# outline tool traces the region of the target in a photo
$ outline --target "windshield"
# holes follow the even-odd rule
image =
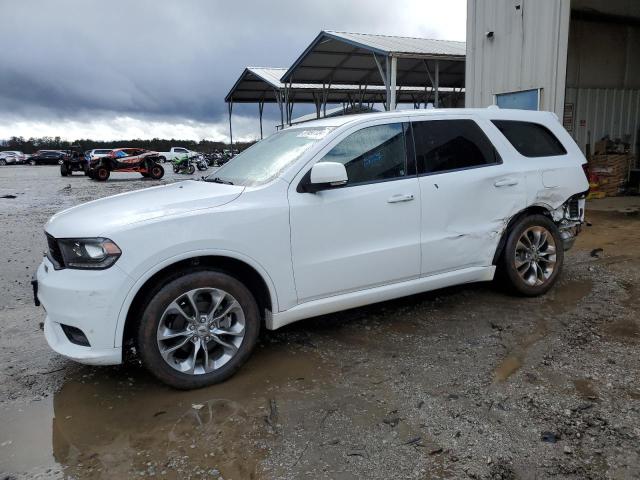
[[[235,185],[252,186],[266,183],[277,177],[281,172],[295,161],[314,144],[326,137],[333,127],[312,127],[285,130],[274,134],[267,138],[256,143],[248,149],[237,155],[215,172],[207,177],[206,181],[225,183],[230,183]]]

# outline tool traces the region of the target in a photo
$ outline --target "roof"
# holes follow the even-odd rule
[[[372,113],[365,113],[332,117],[319,119],[296,125],[287,128],[296,128],[323,127],[327,126],[338,127],[349,123],[353,123],[363,120],[370,120],[373,118],[393,118],[397,117],[402,118],[418,116],[420,117],[429,116],[455,116],[459,117],[472,116],[490,119],[518,120],[531,121],[537,120],[542,123],[554,122],[558,122],[557,118],[553,112],[510,109],[501,109],[495,106],[491,106],[487,108],[442,108],[421,109],[397,110],[388,112]]]
[[[326,34],[331,36],[336,39],[341,39],[347,42],[373,50],[383,55],[388,54],[398,54],[436,56],[460,56],[464,58],[466,54],[466,42],[458,41],[441,40],[411,37],[382,35],[372,34],[331,31],[325,31]]]
[[[287,69],[276,67],[246,67],[225,98],[225,102],[244,103],[256,103],[262,101],[269,103],[276,103],[278,92],[282,93],[286,86],[280,79]],[[339,103],[362,99],[363,103],[382,103],[385,99],[385,88],[381,85],[371,85],[367,86],[343,84],[330,86],[327,97],[327,103]],[[292,83],[290,97],[297,103],[311,103],[322,94],[322,85],[314,83]],[[397,103],[407,103],[422,102],[428,97],[432,100],[433,96],[432,89],[421,86],[405,87],[397,92]],[[440,89],[441,98],[451,94],[447,89]]]
[[[304,82],[315,83],[384,85],[375,58],[384,66],[385,57],[397,57],[397,86],[432,85],[428,75],[434,76],[436,60],[440,67],[440,87],[464,87],[464,81],[466,42],[407,37],[330,31],[321,31],[318,35],[280,79],[284,82]]]

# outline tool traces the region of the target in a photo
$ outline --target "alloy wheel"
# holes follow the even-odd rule
[[[159,321],[157,332],[157,343],[161,356],[167,364],[177,371],[192,375],[206,374],[221,368],[235,356],[245,336],[245,317],[243,309],[237,300],[227,292],[214,288],[199,288],[184,293],[169,304]]]
[[[526,284],[530,286],[539,286],[545,283],[552,275],[556,266],[556,244],[553,236],[546,228],[539,226],[533,226],[526,229],[520,237],[516,245],[515,254],[515,268],[519,275]]]

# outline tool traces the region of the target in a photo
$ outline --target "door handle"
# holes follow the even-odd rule
[[[414,195],[412,194],[397,194],[392,196],[388,199],[388,203],[395,203],[406,202],[414,200]]]
[[[497,180],[494,184],[495,187],[499,187],[514,186],[518,184],[519,183],[517,179],[509,178],[504,178],[506,179]]]

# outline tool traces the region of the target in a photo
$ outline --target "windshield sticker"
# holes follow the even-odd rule
[[[328,127],[327,128],[307,130],[303,130],[296,135],[297,138],[305,138],[313,140],[319,140],[325,137],[332,129]]]

